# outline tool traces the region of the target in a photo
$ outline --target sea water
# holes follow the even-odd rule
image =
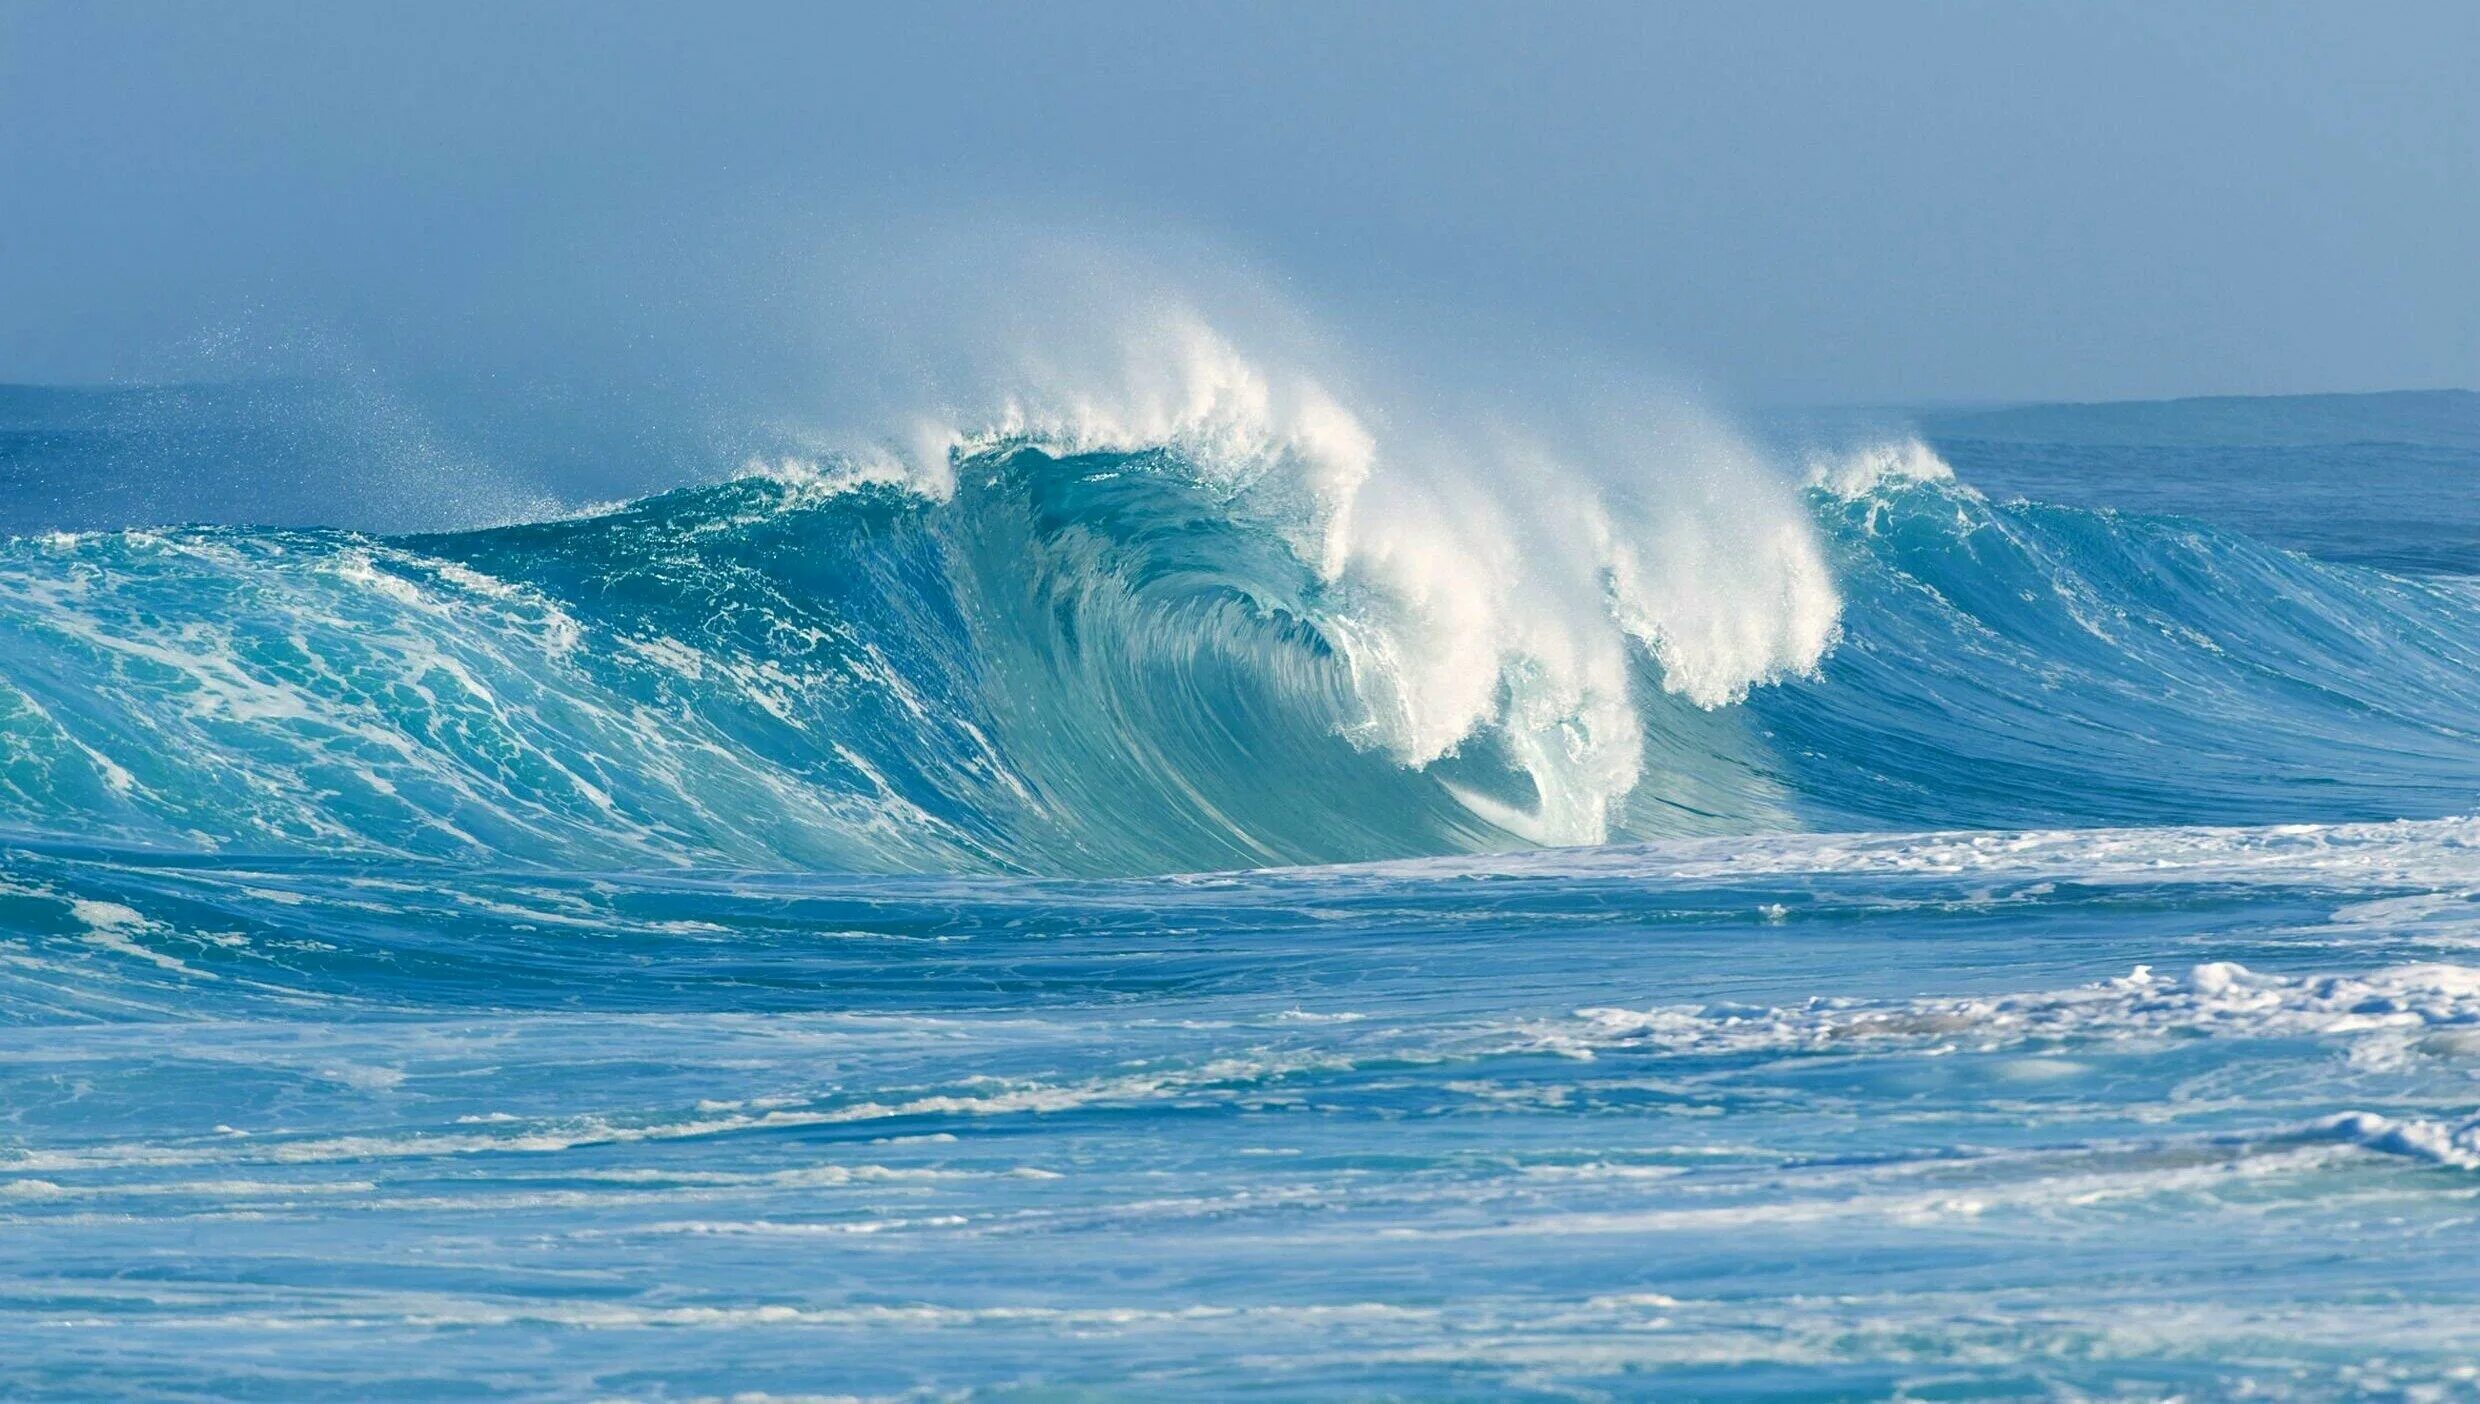
[[[2480,820],[2480,596],[2456,473],[2480,466],[2480,398],[2453,395],[1919,414],[1916,435],[1819,447],[1701,433],[1622,473],[1588,451],[1478,452],[1451,473],[1316,394],[1213,365],[1147,414],[998,417],[923,473],[831,457],[541,520],[426,535],[90,519],[117,499],[61,495],[57,470],[125,442],[21,391],[0,602],[0,1392],[16,1397],[2163,1397],[2448,1397],[2480,1388]]]

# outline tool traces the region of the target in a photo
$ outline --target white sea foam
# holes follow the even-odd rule
[[[71,902],[72,917],[86,928],[85,940],[90,944],[115,953],[144,961],[166,970],[193,978],[214,979],[213,973],[195,969],[176,957],[142,944],[136,937],[154,930],[156,925],[127,905],[100,900],[76,899]]]
[[[1953,470],[1928,445],[1916,437],[1870,442],[1850,451],[1812,451],[1807,463],[1809,483],[1843,499],[1859,499],[1883,487],[1923,482],[1952,482]]]
[[[1599,1047],[1648,1047],[1685,1054],[1852,1050],[1907,1043],[1991,1050],[2034,1042],[2212,1037],[2350,1039],[2352,1060],[2364,1066],[2396,1063],[2421,1052],[2434,1052],[2433,1035],[2480,1030],[2480,968],[2434,963],[2407,964],[2360,974],[2282,975],[2256,972],[2234,962],[2207,962],[2177,978],[2139,964],[2126,976],[2056,991],[1887,1002],[1821,998],[1791,1007],[1666,1006],[1647,1009],[1596,1007],[1576,1010],[1577,1028],[1542,1030],[1547,1047],[1587,1058]]]
[[[1463,855],[1332,868],[1336,879],[1350,874],[1433,877],[1457,872],[1549,880],[1591,879],[1696,883],[1789,875],[1998,879],[2071,879],[2081,883],[2302,882],[2359,891],[2399,887],[2431,892],[2480,890],[2480,818],[2458,818],[2349,824],[2290,824],[2250,827],[2155,827],[1857,834],[1764,834],[1502,855]],[[1300,870],[1298,878],[1320,880],[1319,870]]]

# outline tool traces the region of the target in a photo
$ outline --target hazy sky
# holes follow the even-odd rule
[[[453,362],[525,334],[590,368],[599,338],[661,341],[663,318],[626,316],[678,281],[719,277],[700,230],[719,219],[829,230],[899,208],[985,221],[1018,204],[1108,228],[1130,221],[1191,229],[1282,271],[1301,301],[1381,316],[1429,308],[1686,372],[1746,399],[1786,401],[2098,397],[2480,383],[2480,4],[1760,5],[1147,4],[865,5],[0,4],[0,379],[59,380],[171,374],[234,325],[316,324],[369,354]],[[572,320],[563,299],[605,304]]]

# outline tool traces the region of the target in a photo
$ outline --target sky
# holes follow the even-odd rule
[[[1762,403],[1970,402],[2419,387],[2480,384],[2480,5],[2440,4],[1046,4],[134,4],[0,0],[0,380],[54,382],[181,377],[232,368],[235,341],[287,341],[401,369],[554,360],[570,373],[719,354],[731,305],[782,301],[801,276],[803,241],[835,246],[858,230],[1038,220],[1110,233],[1170,229],[1273,271],[1293,299],[1345,320],[1452,323],[1474,334],[1581,346]]]

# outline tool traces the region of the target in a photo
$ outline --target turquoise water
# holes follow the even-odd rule
[[[1348,534],[1317,473],[1234,468],[1189,433],[1105,448],[1026,432],[960,446],[937,484],[792,465],[555,519],[423,536],[223,526],[25,532],[0,560],[0,1392],[17,1397],[1879,1397],[2451,1395],[2480,1383],[2480,1275],[2469,1266],[2480,1126],[2480,821],[2480,594],[2451,565],[2452,512],[2397,530],[2397,549],[2286,550],[2346,528],[2309,498],[2286,520],[2278,474],[2216,488],[2263,438],[2214,405],[2179,423],[2218,453],[2160,459],[2103,408],[1825,455],[1672,496],[1596,479],[1607,512],[1551,560],[1521,504],[1369,496]],[[2161,516],[2025,485],[2080,454],[2184,498]],[[2294,424],[2284,451],[2382,475],[2306,406],[2248,411]],[[2457,452],[2453,399],[2361,408],[2438,454]]]

